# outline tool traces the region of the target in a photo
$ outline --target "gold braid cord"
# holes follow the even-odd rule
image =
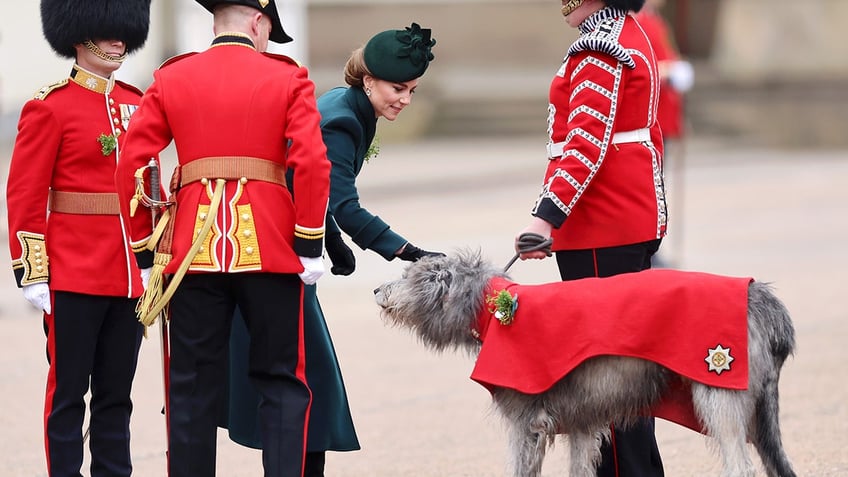
[[[574,12],[585,0],[570,0],[561,8],[562,16],[567,16]]]
[[[109,55],[100,48],[90,40],[85,40],[83,43],[86,49],[87,49],[97,56],[102,59],[110,62],[121,63],[125,60],[127,56],[126,52],[118,56]]]
[[[195,239],[180,265],[168,282],[167,288],[164,287],[164,270],[170,262],[172,257],[170,253],[170,244],[172,231],[163,238],[163,244],[167,246],[160,248],[168,252],[157,252],[154,257],[154,262],[147,288],[140,298],[136,309],[140,322],[147,327],[155,323],[157,317],[163,310],[170,300],[199,250],[217,217],[217,212],[222,198],[226,179],[216,179],[215,191],[211,199],[208,215]]]
[[[171,210],[170,206],[163,214],[152,233],[145,247],[148,251],[155,251],[162,237],[166,230],[172,230],[170,223]]]

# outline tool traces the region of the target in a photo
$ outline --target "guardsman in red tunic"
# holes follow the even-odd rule
[[[284,32],[273,0],[205,0],[198,2],[214,14],[215,39],[209,49],[176,57],[158,69],[133,120],[115,177],[123,216],[129,221],[137,198],[135,174],[173,140],[180,165],[171,179],[169,203],[161,234],[152,232],[150,224],[132,224],[132,240],[137,246],[152,238],[157,246],[151,283],[139,307],[146,323],[168,301],[170,320],[170,375],[168,409],[170,477],[205,477],[215,475],[217,423],[224,384],[228,337],[235,306],[241,309],[251,337],[249,375],[261,397],[260,416],[265,476],[302,476],[307,420],[312,396],[304,375],[302,309],[303,284],[313,284],[323,272],[322,253],[325,215],[328,203],[330,166],[320,132],[313,85],[305,69],[287,57],[264,53],[269,40],[280,44],[291,40]],[[160,297],[154,290],[161,272],[167,282]],[[286,187],[286,170],[293,171],[293,196]]]
[[[651,259],[666,233],[667,217],[663,173],[663,141],[656,115],[660,81],[654,52],[647,37],[631,14],[640,10],[645,0],[562,0],[562,12],[569,25],[579,29],[580,35],[570,48],[551,84],[548,117],[547,169],[542,190],[533,210],[531,222],[516,238],[516,248],[522,259],[541,259],[549,255],[545,250],[521,250],[528,233],[551,239],[562,280],[609,276],[650,268]],[[626,429],[612,428],[610,443],[603,446],[598,476],[662,476],[663,470],[654,435],[653,420],[645,419]]]
[[[665,0],[647,0],[644,7],[635,17],[647,35],[655,52],[660,76],[660,92],[657,118],[660,123],[664,139],[681,139],[685,132],[683,94],[691,88],[693,79],[691,65],[681,58],[668,23],[658,10],[665,4]]]
[[[124,143],[126,129],[143,93],[113,77],[127,54],[141,47],[147,38],[150,0],[103,0],[67,1],[41,0],[41,16],[44,35],[53,49],[63,57],[76,58],[69,78],[41,89],[22,109],[7,183],[8,229],[13,272],[27,299],[44,312],[49,367],[44,414],[47,473],[51,476],[79,476],[83,460],[85,394],[90,390],[90,430],[91,476],[131,476],[130,442],[131,386],[135,372],[142,331],[134,309],[143,287],[139,266],[152,266],[152,253],[136,257],[128,240],[128,224],[121,218],[114,180],[116,163]]]

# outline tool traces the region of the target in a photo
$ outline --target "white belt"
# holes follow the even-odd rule
[[[613,144],[617,144],[639,142],[651,142],[650,128],[642,128],[630,131],[625,131],[614,133],[611,142]],[[565,141],[557,143],[547,143],[547,154],[549,159],[558,158],[562,156],[566,143]]]

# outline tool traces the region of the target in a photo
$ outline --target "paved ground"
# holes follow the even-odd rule
[[[848,388],[845,364],[848,358],[848,310],[838,298],[847,292],[842,272],[848,268],[846,205],[848,201],[848,164],[844,152],[782,151],[732,147],[717,140],[700,139],[689,144],[683,173],[671,172],[673,233],[663,246],[662,258],[677,267],[734,275],[747,275],[772,282],[794,316],[798,339],[797,355],[786,364],[781,383],[781,414],[785,446],[800,476],[848,476]],[[320,281],[320,295],[347,382],[347,386],[363,451],[328,455],[327,474],[332,477],[443,477],[504,475],[504,439],[500,421],[490,412],[487,392],[469,379],[472,359],[457,354],[434,355],[421,347],[406,331],[387,327],[380,320],[370,291],[378,284],[401,273],[403,265],[357,250],[358,269],[354,277],[327,276]],[[478,247],[497,265],[510,259],[512,238],[525,224],[543,172],[542,139],[485,139],[383,145],[382,154],[367,165],[361,183],[362,202],[420,247],[447,251],[460,247]],[[0,476],[40,477],[44,475],[41,414],[46,368],[43,337],[38,313],[25,302],[8,273],[0,273],[0,380],[6,390],[0,397]],[[136,476],[164,476],[164,423],[159,411],[163,402],[156,337],[144,342],[134,393],[133,448]],[[668,476],[716,476],[718,467],[704,437],[660,420],[657,433]],[[232,477],[261,475],[260,454],[233,444],[222,434],[219,442],[219,476]],[[517,280],[532,283],[557,280],[554,261],[516,263],[510,271]],[[560,444],[550,452],[544,476],[563,475],[564,447]],[[8,269],[8,255],[0,252],[0,269]],[[6,172],[7,148],[0,159]]]

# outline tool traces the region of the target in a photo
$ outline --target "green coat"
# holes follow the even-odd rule
[[[391,230],[388,224],[361,206],[355,181],[363,166],[367,152],[375,136],[377,119],[371,103],[361,88],[355,87],[346,88],[340,87],[330,90],[317,99],[317,103],[321,118],[321,127],[323,140],[327,148],[327,155],[332,164],[329,210],[338,225],[360,248],[373,250],[388,260],[393,260],[395,252],[407,243],[406,239]],[[332,221],[328,221],[328,235],[330,231]]]
[[[304,331],[307,381],[312,391],[312,402],[308,432],[307,448],[308,452],[335,451],[350,451],[360,449],[352,419],[341,373],[332,342],[316,293],[316,286],[305,286],[304,297]],[[248,351],[250,338],[240,311],[236,309],[230,337],[229,380],[227,392],[228,402],[220,426],[228,429],[230,439],[244,446],[261,449],[260,428],[258,422],[259,395],[248,379]]]

